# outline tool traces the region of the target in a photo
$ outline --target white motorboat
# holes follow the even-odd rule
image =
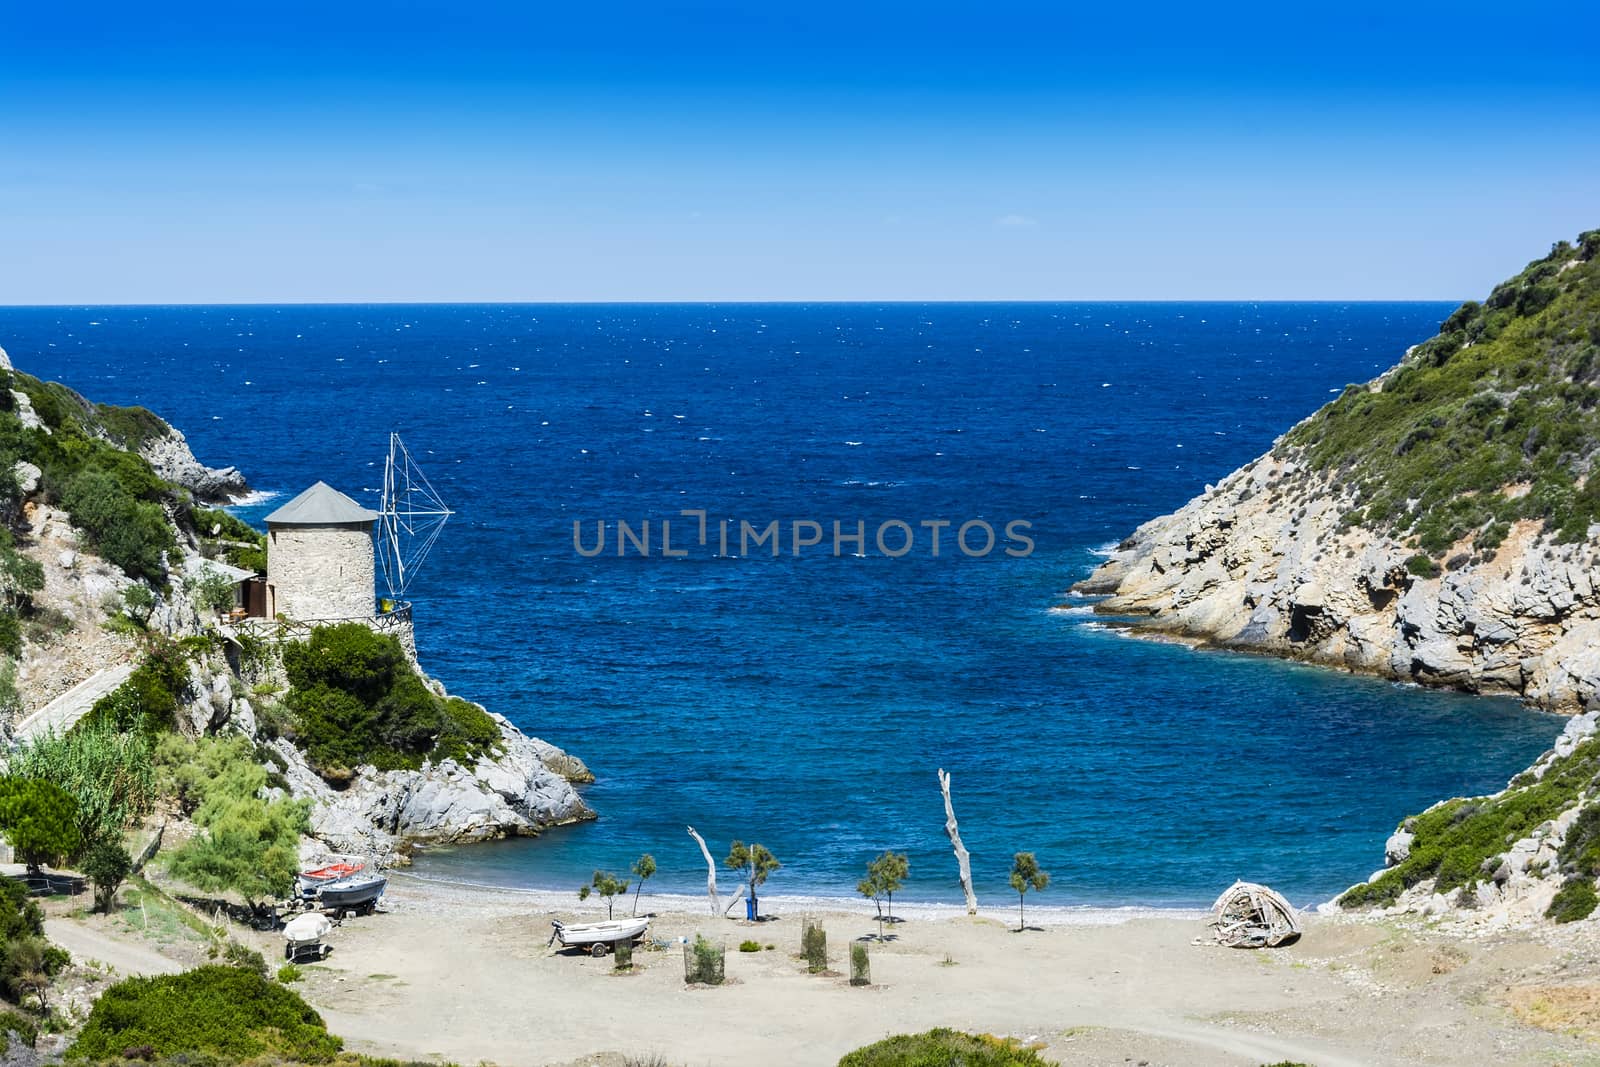
[[[577,924],[553,920],[554,931],[551,938],[551,943],[558,941],[565,947],[585,947],[596,957],[604,956],[611,947],[620,942],[632,942],[642,937],[649,925],[648,917]]]
[[[285,957],[290,963],[297,963],[304,959],[322,960],[330,950],[321,940],[331,931],[333,923],[321,913],[305,913],[291,920],[285,925],[282,932],[286,942]]]

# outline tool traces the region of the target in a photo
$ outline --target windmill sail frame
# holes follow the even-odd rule
[[[391,433],[378,523],[379,547],[378,556],[390,600],[400,601],[454,511],[449,509],[418,466],[398,433]]]

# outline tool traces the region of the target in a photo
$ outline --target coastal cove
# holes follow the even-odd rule
[[[1447,796],[1493,791],[1550,745],[1562,722],[1504,700],[1432,692],[1295,664],[1125,639],[1061,593],[1096,561],[1095,550],[1264,450],[1276,434],[1351,381],[1369,378],[1434,329],[1450,305],[1161,305],[536,306],[0,309],[0,335],[18,362],[102,400],[149,406],[183,429],[203,461],[235,465],[271,494],[324,478],[364,500],[388,429],[403,429],[460,515],[414,588],[421,661],[450,686],[585,759],[599,779],[583,793],[600,820],[543,836],[423,855],[414,873],[445,880],[564,890],[650,851],[661,865],[651,891],[693,892],[705,877],[686,822],[724,849],[732,837],[764,841],[786,864],[769,886],[776,895],[848,895],[868,858],[887,847],[911,853],[910,902],[956,899],[934,768],[948,767],[981,896],[1001,904],[1010,852],[1033,849],[1057,879],[1042,904],[1201,906],[1237,876],[1272,882],[1302,904],[1328,898],[1381,864],[1383,839],[1401,817]],[[1038,546],[1029,558],[904,557],[582,558],[571,547],[572,523],[673,518],[686,508],[752,521],[1027,520]],[[1271,806],[1272,833],[1244,828],[1242,807]],[[256,520],[281,496],[239,510]]]

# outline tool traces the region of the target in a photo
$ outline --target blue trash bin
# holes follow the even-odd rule
[[[757,921],[758,915],[758,906],[756,898],[750,896],[746,901],[746,906],[747,920],[752,922]]]

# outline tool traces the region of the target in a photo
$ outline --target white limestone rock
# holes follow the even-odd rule
[[[160,476],[188,489],[200,500],[212,503],[226,503],[248,492],[248,486],[243,475],[235,467],[211,468],[200,463],[193,454],[183,434],[169,425],[167,434],[152,437],[141,444],[139,454],[146,459]]]
[[[1385,844],[1385,861],[1387,866],[1391,867],[1403,862],[1409,857],[1414,838],[1414,834],[1404,830],[1398,830],[1388,838]]]

